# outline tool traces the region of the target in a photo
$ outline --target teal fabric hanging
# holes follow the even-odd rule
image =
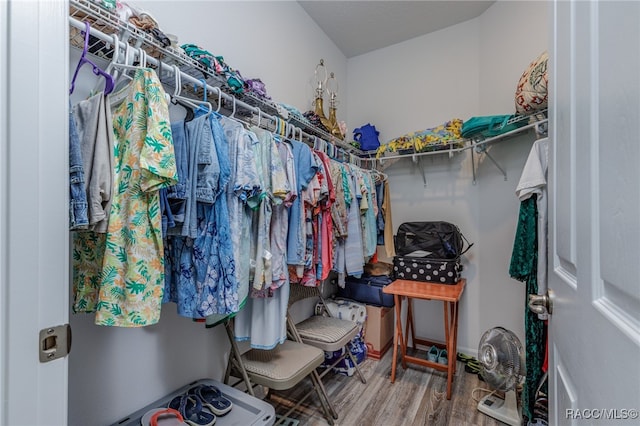
[[[537,195],[533,196],[521,202],[517,229],[512,254],[509,271],[510,276],[515,279],[526,283],[526,294],[524,304],[525,316],[524,320],[525,330],[526,380],[521,397],[523,415],[532,421],[537,388],[543,373],[542,369],[545,351],[545,324],[537,315],[528,309],[527,299],[529,294],[537,294],[538,290],[537,277],[537,208],[536,203]]]

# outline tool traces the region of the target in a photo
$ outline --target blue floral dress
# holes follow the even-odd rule
[[[230,175],[230,167],[224,134],[220,125],[215,117],[199,117],[197,124],[202,126],[200,143],[211,143],[210,156],[207,164],[217,163],[213,173],[209,176],[212,190],[213,204],[199,200],[196,204],[197,232],[196,238],[173,236],[167,237],[166,250],[167,280],[165,284],[165,302],[176,302],[179,315],[194,318],[203,318],[215,314],[229,315],[239,310],[238,287],[232,246],[226,197],[221,195],[229,181]]]

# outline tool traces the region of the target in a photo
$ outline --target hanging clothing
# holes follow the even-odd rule
[[[350,227],[349,222],[351,207],[353,203],[352,190],[352,180],[349,167],[342,163],[335,161],[341,177],[335,185],[337,187],[342,183],[341,192],[343,196],[338,199],[336,203],[339,205],[337,213],[339,217],[339,224],[336,228],[341,233],[340,238],[336,239],[335,257],[334,264],[334,269],[338,276],[338,285],[343,288],[345,287],[346,267],[346,239],[348,236]],[[341,210],[344,206],[344,212]],[[352,233],[354,228],[351,228]]]
[[[192,183],[191,185],[192,174],[196,171],[188,169],[191,160],[190,149],[187,140],[185,125],[185,121],[178,121],[171,124],[172,137],[174,145],[174,151],[176,159],[176,164],[179,182],[166,189],[161,190],[161,196],[167,198],[167,207],[166,212],[163,212],[163,221],[167,212],[172,216],[174,225],[169,228],[178,228],[171,231],[171,235],[181,235],[185,219],[186,204],[188,199],[192,196],[191,191]],[[162,234],[167,236],[167,233]]]
[[[529,310],[526,302],[529,294],[547,294],[547,194],[546,177],[548,165],[548,139],[544,138],[534,142],[516,189],[516,194],[521,201],[521,212],[510,272],[513,277],[527,283],[525,306],[526,355],[527,377],[522,396],[523,412],[527,418],[532,419],[537,387],[544,371],[543,366],[546,355],[546,326],[543,320],[548,318],[548,314],[535,314]]]
[[[385,245],[385,236],[384,238],[385,222],[383,204],[384,201],[385,187],[383,180],[379,180],[375,182],[376,199],[378,210],[376,217],[377,241],[377,245]]]
[[[316,274],[318,250],[318,212],[317,207],[323,192],[322,180],[320,176],[321,161],[313,151],[312,154],[313,168],[316,172],[308,183],[307,187],[302,190],[301,198],[302,218],[302,230],[304,241],[303,258],[300,264],[296,265],[289,265],[289,269],[290,281],[307,286],[317,286]],[[327,188],[325,183],[325,194]]]
[[[74,288],[74,312],[96,310],[95,324],[128,327],[135,327],[155,324],[159,319],[164,283],[164,264],[159,197],[158,190],[176,183],[177,175],[169,121],[168,109],[163,88],[153,70],[140,68],[135,73],[132,82],[117,95],[124,94],[124,100],[114,109],[113,122],[115,163],[114,189],[107,233],[101,234],[90,232],[78,234],[74,240],[73,266]]]
[[[295,173],[297,186],[296,191],[298,195],[294,200],[289,212],[289,228],[287,240],[287,247],[288,265],[304,265],[305,259],[306,235],[304,208],[302,197],[301,198],[302,191],[306,189],[318,170],[310,148],[306,145],[297,141],[290,141],[294,158]]]
[[[267,350],[272,349],[286,340],[286,320],[290,287],[288,281],[274,291],[272,297],[260,298],[249,298],[246,303],[245,307],[239,312],[234,321],[234,333],[237,341],[250,341],[250,346],[254,348]]]
[[[271,288],[275,290],[284,284],[289,282],[289,278],[287,262],[287,240],[289,225],[289,210],[298,196],[293,153],[290,143],[276,137],[275,140],[279,156],[284,169],[287,183],[286,187],[289,189],[280,202],[280,197],[276,197],[274,192],[274,203],[271,222],[271,252],[273,257],[272,266],[272,271],[273,275]]]
[[[254,159],[254,148],[258,141],[254,133],[248,131],[237,121],[220,115],[213,112],[210,117],[217,120],[222,128],[224,134],[223,143],[220,148],[225,150],[229,161],[229,180],[224,195],[226,199],[229,222],[229,240],[232,246],[235,274],[237,285],[238,311],[244,307],[248,300],[250,285],[250,271],[252,260],[250,255],[251,243],[252,211],[248,205],[249,201],[258,198],[261,191],[260,182]],[[222,314],[208,315],[206,321],[207,327],[213,327],[227,316]]]
[[[85,182],[81,151],[81,146],[75,120],[72,111],[71,105],[69,103],[69,230],[87,229],[89,224]]]
[[[396,255],[394,241],[394,231],[392,223],[391,203],[390,196],[390,191],[389,184],[388,180],[384,180],[384,197],[382,205],[382,209],[384,216],[384,240],[385,250],[387,257],[392,258]]]
[[[256,135],[246,130],[241,123],[225,117],[219,116],[219,120],[224,132],[228,150],[228,155],[231,162],[231,172],[229,184],[226,192],[230,223],[231,238],[234,250],[234,257],[236,265],[236,275],[238,282],[238,295],[241,307],[243,306],[249,293],[250,283],[250,271],[251,267],[250,248],[252,220],[252,213],[248,203],[251,199],[259,198],[261,192],[260,181],[254,158],[254,148],[259,143]]]
[[[327,195],[322,199],[320,203],[319,226],[320,230],[319,235],[321,242],[319,248],[319,265],[318,270],[319,274],[317,277],[320,281],[327,279],[333,267],[334,251],[334,227],[332,217],[332,209],[333,205],[336,201],[336,189],[331,174],[331,167],[329,157],[321,151],[316,152],[322,163],[323,175],[327,185]]]
[[[266,191],[258,210],[254,212],[254,232],[259,232],[255,225],[262,229],[263,235],[257,237],[257,249],[253,296],[248,299],[244,307],[235,318],[234,331],[237,340],[250,342],[251,348],[270,349],[286,341],[286,321],[289,293],[289,286],[286,263],[286,245],[287,211],[285,203],[291,205],[289,182],[287,174],[293,172],[293,155],[286,142],[276,142],[272,134],[261,129],[252,128],[260,141],[260,146],[256,151],[259,175]],[[265,287],[260,289],[256,284]]]
[[[537,218],[537,254],[538,258],[537,271],[537,294],[542,295],[546,294],[547,290],[547,236],[548,208],[547,183],[548,153],[548,137],[535,141],[526,162],[519,182],[516,188],[516,195],[522,202],[536,194]],[[538,314],[539,317],[542,321],[548,319],[548,314]]]
[[[344,271],[350,276],[360,277],[364,271],[364,249],[362,235],[361,212],[360,208],[362,199],[362,182],[357,173],[356,169],[352,164],[345,167],[348,174],[350,192],[353,196],[350,206],[348,216],[348,234],[345,240],[344,255],[345,266]]]
[[[362,202],[361,201],[363,245],[364,251],[363,253],[364,259],[368,261],[376,252],[377,244],[377,234],[376,213],[377,207],[375,199],[375,188],[370,174],[360,170],[359,172],[363,183]]]
[[[253,126],[252,130],[260,142],[254,151],[257,169],[259,175],[262,192],[259,197],[258,204],[253,211],[253,225],[254,247],[252,251],[255,262],[255,266],[252,289],[256,297],[267,297],[273,281],[273,254],[271,250],[271,226],[273,206],[282,202],[288,193],[289,189],[285,170],[282,164],[276,143],[271,133]]]
[[[331,206],[331,214],[333,221],[333,229],[335,237],[339,238],[347,236],[347,207],[345,197],[345,187],[343,181],[343,168],[341,164],[334,160],[329,161],[330,171],[330,176],[333,183],[335,195],[335,199]]]
[[[526,295],[537,294],[537,267],[538,263],[536,213],[536,197],[535,195],[521,202],[518,224],[509,271],[510,277],[526,283]],[[521,398],[523,413],[528,419],[532,419],[537,387],[543,374],[542,367],[545,356],[544,322],[538,319],[537,315],[528,309],[526,296],[523,305],[525,313],[525,327],[526,379]]]
[[[96,232],[105,233],[107,229],[113,193],[114,153],[114,140],[110,97],[101,92],[85,100],[81,101],[72,108],[78,132],[80,143],[85,181],[86,195],[88,206],[88,229]]]
[[[235,265],[229,231],[228,211],[225,197],[221,195],[229,179],[230,169],[224,147],[224,134],[218,121],[202,114],[187,124],[188,144],[197,150],[195,205],[197,232],[196,238],[181,236],[169,236],[166,241],[166,277],[164,302],[176,302],[179,315],[199,319],[215,314],[227,315],[238,311],[237,281],[235,275]]]

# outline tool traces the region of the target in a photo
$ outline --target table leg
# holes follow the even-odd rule
[[[445,342],[448,356],[447,369],[447,399],[450,400],[451,396],[453,376],[454,367],[456,360],[456,354],[452,352],[453,347],[452,342],[453,334],[451,329],[452,323],[449,316],[450,306],[450,302],[444,302],[444,314],[445,336]]]
[[[394,332],[393,351],[392,367],[391,378],[391,383],[394,383],[395,379],[396,372],[397,366],[398,344],[402,338],[401,319],[400,312],[401,314],[400,305],[401,300],[399,295],[395,294],[394,296],[395,308],[395,314],[396,318],[395,320],[396,324]]]
[[[403,368],[405,369],[407,368],[406,359],[406,355],[407,341],[403,338],[402,329],[402,324],[401,320],[402,318],[401,314],[402,308],[401,310],[402,302],[406,299],[409,304],[411,299],[405,296],[400,296],[400,304],[396,306],[396,312],[398,320],[398,328],[400,343],[400,347],[402,356],[402,360],[401,358]]]
[[[411,337],[411,341],[412,343],[411,347],[415,350],[416,346],[415,345],[415,341],[416,337],[415,333],[413,312],[412,308],[413,302],[413,298],[408,298],[407,319],[407,323],[405,327],[405,346],[409,346],[409,337]]]
[[[451,305],[451,315],[453,323],[452,330],[453,334],[452,341],[452,348],[453,352],[456,356],[457,361],[457,341],[458,321],[458,302],[453,302],[449,305]],[[457,362],[453,365],[453,373],[455,374],[457,366]]]

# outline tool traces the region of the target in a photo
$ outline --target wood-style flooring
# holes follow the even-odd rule
[[[504,424],[476,410],[477,403],[472,398],[473,388],[488,388],[475,374],[465,373],[463,362],[458,362],[454,381],[451,401],[446,399],[446,373],[411,364],[405,371],[399,362],[394,384],[390,381],[392,353],[391,348],[381,360],[366,359],[360,366],[367,383],[363,384],[356,375],[351,377],[330,373],[322,379],[339,418],[335,421],[336,425],[355,426],[452,425],[495,426]],[[313,394],[298,410],[288,416],[288,419],[297,420],[299,425],[319,426],[328,424],[324,417],[317,395]],[[293,390],[272,395],[270,401],[276,408],[276,415],[284,415],[290,406],[289,398],[294,398],[310,389],[310,380],[306,379]],[[487,394],[479,391],[474,394],[477,399]],[[418,356],[426,356],[426,352],[418,350]],[[292,425],[297,423],[284,421],[284,425]]]

